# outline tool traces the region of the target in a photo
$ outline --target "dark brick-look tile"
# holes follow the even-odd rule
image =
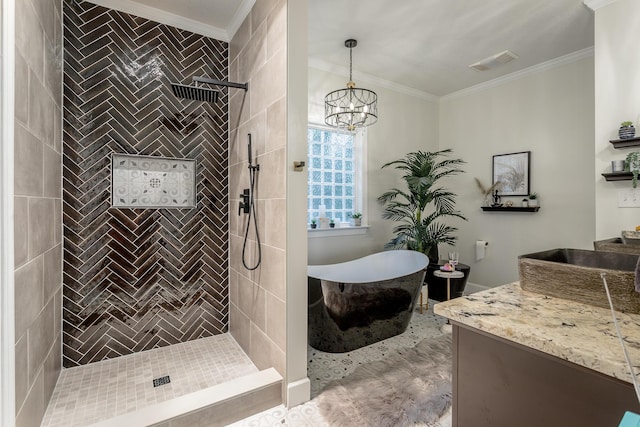
[[[228,327],[228,94],[225,88],[216,104],[183,101],[174,97],[169,83],[173,81],[187,83],[194,74],[221,80],[228,79],[228,47],[226,43],[84,2],[64,0],[64,120],[63,147],[64,241],[63,342],[64,366],[69,367],[225,332]],[[122,153],[197,159],[197,209],[116,209],[110,207],[110,157],[112,153]]]

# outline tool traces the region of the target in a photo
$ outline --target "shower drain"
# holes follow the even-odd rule
[[[157,387],[170,383],[170,378],[167,374],[167,376],[159,377],[160,378],[153,379],[153,386],[156,387]]]

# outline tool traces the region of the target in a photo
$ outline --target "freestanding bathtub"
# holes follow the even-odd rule
[[[424,280],[428,258],[420,252],[404,250],[396,250],[377,253],[351,261],[337,264],[308,266],[309,281],[308,334],[309,344],[318,350],[335,353],[346,352],[368,345],[399,334],[405,331],[409,323]]]

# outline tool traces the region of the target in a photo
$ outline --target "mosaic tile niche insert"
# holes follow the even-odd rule
[[[228,158],[228,90],[223,88],[216,103],[184,101],[173,96],[171,81],[188,82],[194,74],[228,81],[228,44],[223,42],[83,1],[64,0],[63,204],[64,252],[63,281],[63,365],[71,367],[228,332],[229,313]],[[149,192],[149,202],[157,208],[141,208],[140,199],[121,197],[129,207],[112,206],[112,162],[115,154],[131,161],[138,155],[154,159],[190,159],[188,163],[170,160],[168,164],[148,165],[146,183],[138,183]],[[150,198],[171,186],[180,194],[180,183],[170,183],[159,173],[163,166],[187,167],[179,177],[187,181],[195,178],[195,188],[166,202]],[[173,199],[180,204],[193,207],[171,206]]]
[[[112,154],[112,206],[117,207],[146,208],[195,208],[195,181],[196,161],[187,159],[172,159],[157,157]]]

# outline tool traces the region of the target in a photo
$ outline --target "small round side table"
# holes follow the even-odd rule
[[[447,281],[447,301],[451,300],[450,299],[450,281],[452,278],[455,279],[463,278],[464,276],[463,272],[459,271],[453,271],[449,272],[447,271],[438,270],[434,271],[434,277],[445,278]]]

